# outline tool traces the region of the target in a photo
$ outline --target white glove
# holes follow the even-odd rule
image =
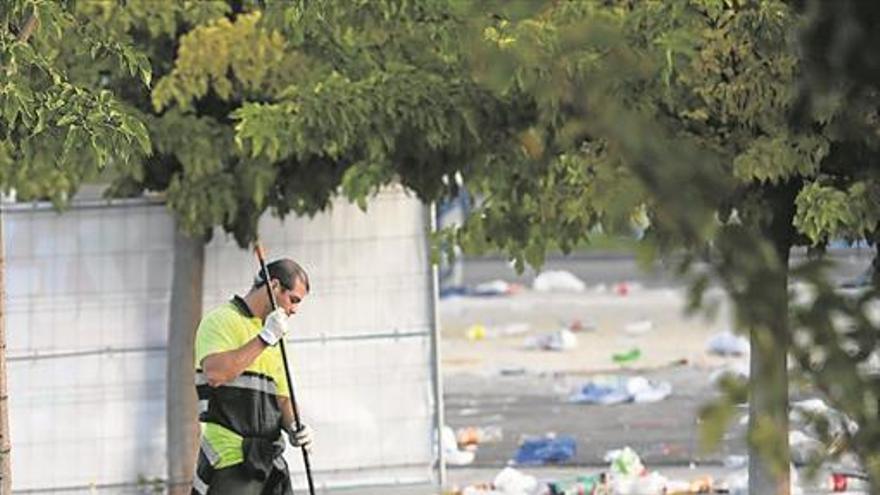
[[[293,430],[293,425],[287,430],[289,441],[292,446],[297,448],[304,447],[306,451],[311,452],[311,445],[313,441],[314,430],[310,427],[302,422],[299,430]]]
[[[288,325],[289,317],[283,309],[280,308],[273,311],[267,316],[263,327],[258,336],[269,346],[273,346],[285,336],[288,331]]]

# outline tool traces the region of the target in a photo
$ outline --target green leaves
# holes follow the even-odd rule
[[[805,186],[800,192],[796,200],[797,212],[794,222],[799,231],[806,235],[815,244],[826,242],[829,238],[840,237],[855,239],[862,237],[876,230],[880,217],[877,205],[880,204],[880,189],[877,184],[863,181],[853,183],[847,190],[842,190],[830,185],[823,185],[822,181],[814,181]]]
[[[470,166],[497,134],[508,132],[497,125],[506,118],[506,108],[470,81],[460,42],[464,27],[457,10],[442,2],[364,2],[354,11],[350,2],[270,3],[245,2],[239,11],[196,17],[178,4],[167,12],[150,14],[143,1],[133,0],[130,6],[83,7],[83,13],[100,17],[102,29],[137,40],[140,51],[151,54],[158,76],[146,106],[140,95],[121,90],[132,104],[147,113],[156,154],[144,168],[131,168],[132,177],[142,169],[141,187],[169,187],[172,208],[186,219],[181,223],[191,230],[207,230],[220,224],[244,243],[253,235],[260,212],[269,209],[282,216],[290,211],[310,214],[327,206],[330,197],[339,193],[361,205],[382,186],[398,180],[428,201],[439,198],[454,187],[440,180]],[[206,181],[217,181],[217,198],[200,191]],[[176,33],[176,51],[162,50]],[[224,186],[230,176],[240,187],[232,191]],[[130,180],[127,185],[116,190],[132,191]],[[197,201],[211,201],[211,205],[196,205]],[[209,2],[182,3],[190,6]]]
[[[237,98],[235,85],[240,85],[242,91],[254,91],[278,84],[284,73],[277,72],[285,66],[281,63],[285,57],[285,41],[279,32],[266,32],[259,28],[261,13],[257,11],[237,16],[234,22],[223,17],[196,28],[181,37],[173,71],[159,81],[152,94],[153,104],[157,111],[166,108],[172,101],[184,108],[189,108],[193,101],[206,95],[210,89],[222,100]]]
[[[829,145],[828,140],[819,135],[801,136],[793,136],[786,133],[770,137],[759,137],[750,143],[747,149],[733,160],[733,176],[746,183],[754,181],[776,183],[794,177],[813,177],[818,173],[821,162],[829,153]]]
[[[367,200],[374,194],[378,192],[381,187],[391,183],[394,177],[390,167],[383,163],[365,163],[361,162],[353,165],[348,168],[342,178],[342,193],[351,201],[357,204],[361,210],[366,211],[367,207]]]
[[[104,167],[124,168],[126,163],[152,151],[146,126],[109,92],[77,84],[70,76],[67,66],[59,57],[60,50],[57,45],[63,42],[80,43],[90,47],[94,55],[105,52],[118,54],[123,64],[147,82],[149,75],[149,66],[144,56],[121,41],[93,36],[98,31],[85,20],[76,18],[65,4],[33,0],[16,4],[10,12],[22,14],[22,18],[32,15],[38,20],[35,30],[27,37],[13,37],[5,30],[0,33],[0,57],[5,75],[0,84],[0,137],[9,160],[1,164],[0,186],[4,190],[16,189],[20,200],[49,199],[60,207],[67,201],[82,181],[96,177]],[[6,21],[13,22],[14,15]]]
[[[174,212],[182,228],[189,234],[197,237],[211,232],[211,226],[228,224],[234,219],[240,207],[238,200],[236,178],[228,173],[219,172],[194,178],[189,178],[185,180],[179,177],[173,177],[166,191],[166,199],[168,208]]]

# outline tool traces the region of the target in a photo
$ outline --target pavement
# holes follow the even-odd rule
[[[465,468],[453,467],[448,470],[449,485],[445,490],[435,485],[384,486],[380,487],[363,487],[333,490],[325,493],[336,495],[356,494],[361,495],[444,495],[450,493],[454,493],[454,489],[474,484],[490,482],[500,470],[495,468],[463,467]],[[573,478],[580,475],[599,473],[603,467],[595,466],[571,466],[567,467],[550,466],[518,469],[523,473],[534,476],[540,480],[556,480]],[[723,468],[708,466],[704,467],[696,466],[692,467],[681,467],[667,468],[663,470],[664,475],[677,479],[692,479],[702,476],[713,476],[718,477],[724,474]]]
[[[583,293],[547,294],[530,291],[494,298],[452,297],[441,300],[439,308],[443,340],[441,349],[446,423],[453,428],[490,426],[503,431],[500,440],[480,445],[472,465],[448,467],[447,486],[391,486],[338,489],[328,493],[368,495],[415,495],[451,493],[454,488],[492,481],[497,473],[509,464],[522,438],[548,434],[571,435],[577,440],[577,455],[564,465],[517,468],[544,481],[597,473],[608,468],[603,456],[610,450],[628,446],[637,451],[645,465],[670,479],[690,480],[705,476],[721,479],[744,468],[731,466],[734,459],[745,455],[744,426],[739,420],[746,411],[734,418],[720,444],[713,449],[702,448],[698,415],[700,408],[717,393],[709,378],[715,369],[747,363],[746,357],[721,358],[706,352],[706,339],[720,330],[732,329],[729,306],[722,298],[716,300],[716,313],[693,318],[683,314],[684,299],[683,286],[660,268],[645,273],[633,257],[609,254],[589,257],[551,258],[545,268],[567,270],[584,280],[589,288]],[[587,379],[606,376],[639,376],[670,383],[673,393],[663,401],[643,404],[629,403],[607,406],[571,404],[565,398]],[[499,278],[529,287],[535,273],[516,274],[503,259],[465,259],[464,279],[466,286]],[[577,333],[577,348],[562,352],[548,352],[525,348],[525,339],[563,328],[576,320],[585,324],[587,330]],[[861,273],[870,262],[873,250],[842,250],[830,254],[838,262],[832,276],[837,280],[849,280]],[[611,354],[638,347],[641,357],[623,367],[610,360]],[[828,493],[819,482],[802,482],[805,494]],[[652,321],[647,332],[627,332],[629,323]],[[475,324],[488,331],[484,338],[468,338]],[[625,281],[629,289],[624,296],[615,290],[615,284]],[[794,400],[810,395],[794,389]]]

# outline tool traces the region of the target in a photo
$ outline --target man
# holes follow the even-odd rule
[[[268,264],[269,284],[279,308],[273,312],[262,275],[258,275],[249,292],[243,297],[236,296],[230,301],[206,314],[198,326],[195,348],[196,381],[202,436],[192,493],[202,495],[282,495],[292,493],[287,466],[281,454],[285,448],[281,430],[287,431],[290,443],[295,447],[310,447],[312,432],[307,426],[295,431],[293,423],[293,409],[279,344],[287,333],[289,320],[310,289],[308,274],[292,259],[280,259]]]

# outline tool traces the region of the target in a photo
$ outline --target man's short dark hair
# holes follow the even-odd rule
[[[296,280],[301,281],[305,287],[307,293],[310,292],[310,284],[307,272],[296,262],[288,258],[283,258],[270,262],[267,266],[270,279],[277,279],[285,289],[292,290]],[[259,288],[265,283],[261,269],[255,278],[253,288]]]

